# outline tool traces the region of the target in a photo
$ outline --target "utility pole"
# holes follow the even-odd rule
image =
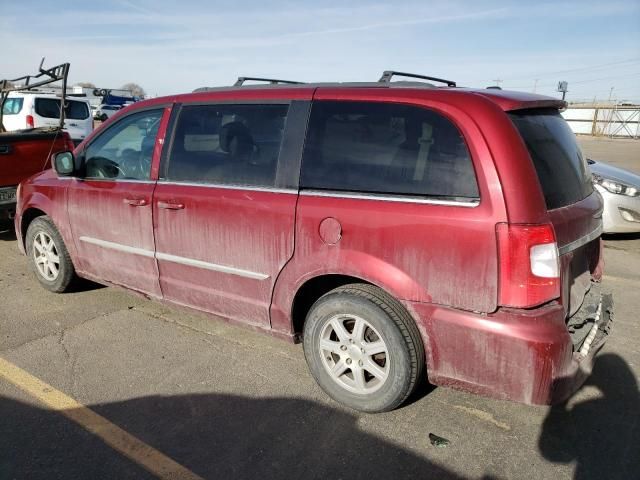
[[[537,87],[537,86],[539,79],[535,79],[533,89],[533,93],[536,93]]]
[[[609,93],[608,103],[611,103],[612,93],[614,89],[613,85],[610,89],[610,95]]]
[[[493,81],[495,82],[496,86],[500,87],[500,83],[504,82],[502,81],[504,80],[497,78],[499,79],[494,79]]]
[[[564,102],[568,89],[568,82],[566,81],[559,81],[558,84],[557,91],[562,93],[562,99]]]

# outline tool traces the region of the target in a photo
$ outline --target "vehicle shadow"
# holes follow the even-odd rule
[[[638,233],[630,233],[608,234],[603,234],[602,237],[605,240],[615,241],[622,240],[640,240],[640,232],[636,232]]]
[[[105,285],[97,283],[87,279],[76,277],[73,281],[69,286],[68,290],[64,292],[68,294],[71,293],[79,293],[92,291],[107,288]]]
[[[640,471],[640,396],[635,376],[625,361],[616,354],[609,353],[597,357],[592,373],[586,384],[597,387],[603,395],[574,404],[570,401],[552,407],[544,422],[539,441],[539,448],[543,456],[550,461],[564,464],[576,461],[575,480],[600,479],[625,479],[637,478]]]
[[[394,444],[360,430],[355,416],[306,400],[290,398],[257,398],[220,394],[196,394],[175,396],[153,396],[112,403],[93,405],[91,409],[203,478],[253,479],[258,478],[326,478],[373,479],[382,478],[461,479],[464,478]],[[12,399],[0,397],[0,421],[3,433],[0,437],[0,479],[17,478],[108,478],[153,478],[150,474],[59,413],[38,408]],[[425,449],[436,448],[430,445],[425,431]]]
[[[12,221],[0,221],[0,241],[15,241],[16,237],[14,227]]]

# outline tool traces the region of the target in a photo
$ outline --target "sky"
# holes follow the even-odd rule
[[[558,80],[568,81],[567,100],[623,100],[640,102],[640,0],[477,1],[335,1],[307,0],[276,2],[247,0],[232,2],[176,0],[30,1],[0,0],[0,78],[11,78],[34,72],[43,56],[47,65],[70,62],[70,82],[91,82],[102,88],[117,88],[130,81],[140,84],[150,96],[189,92],[198,87],[231,85],[238,76],[262,76],[307,81],[376,81],[384,69],[406,71],[455,80],[460,86],[484,87],[498,83],[504,89],[530,91],[555,96]]]

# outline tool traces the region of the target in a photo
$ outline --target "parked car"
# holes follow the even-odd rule
[[[103,104],[98,107],[94,113],[94,118],[101,121],[105,121],[119,111],[122,107],[119,105],[107,105]]]
[[[6,132],[4,127],[6,118],[12,119],[11,115],[20,113],[24,105],[24,97],[17,96],[9,97],[22,88],[5,81],[0,81],[0,220],[6,220],[14,217],[16,202],[16,194],[19,183],[29,177],[50,167],[50,154],[74,148],[68,132],[61,130],[60,124],[54,128],[32,128],[14,131]],[[47,74],[38,76],[37,78],[44,76],[44,80],[37,81],[41,85],[46,85],[64,79],[68,71],[68,64],[63,64],[46,70]],[[16,80],[22,80],[32,77],[26,76]]]
[[[593,180],[595,187],[601,194],[604,200],[603,223],[603,233],[635,233],[640,232],[640,175],[602,162],[589,159],[588,163],[593,174]]]
[[[30,91],[13,92],[7,98],[4,109],[4,125],[7,131],[15,131],[28,128],[57,127],[60,120],[60,113],[61,97],[53,94]],[[93,131],[93,121],[90,114],[90,105],[88,100],[77,97],[73,99],[65,99],[65,111],[64,130],[68,132],[74,143],[78,144],[88,136]]]
[[[446,87],[423,82],[392,82],[398,72],[387,72],[379,82],[353,84],[243,85],[142,101],[116,114],[73,151],[55,155],[55,172],[49,171],[22,183],[14,228],[39,282],[49,291],[65,292],[76,275],[226,318],[293,341],[302,341],[309,370],[323,389],[334,399],[354,408],[374,413],[400,406],[421,380],[535,405],[564,399],[582,383],[610,328],[611,297],[602,295],[601,198],[593,189],[591,175],[570,130],[558,112],[564,101],[515,91],[458,89],[454,82],[416,75]]]

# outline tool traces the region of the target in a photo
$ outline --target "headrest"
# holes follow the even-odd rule
[[[227,153],[237,154],[241,154],[249,152],[252,150],[254,143],[249,129],[242,123],[238,121],[234,121],[226,124],[220,129],[219,142],[221,150]]]

